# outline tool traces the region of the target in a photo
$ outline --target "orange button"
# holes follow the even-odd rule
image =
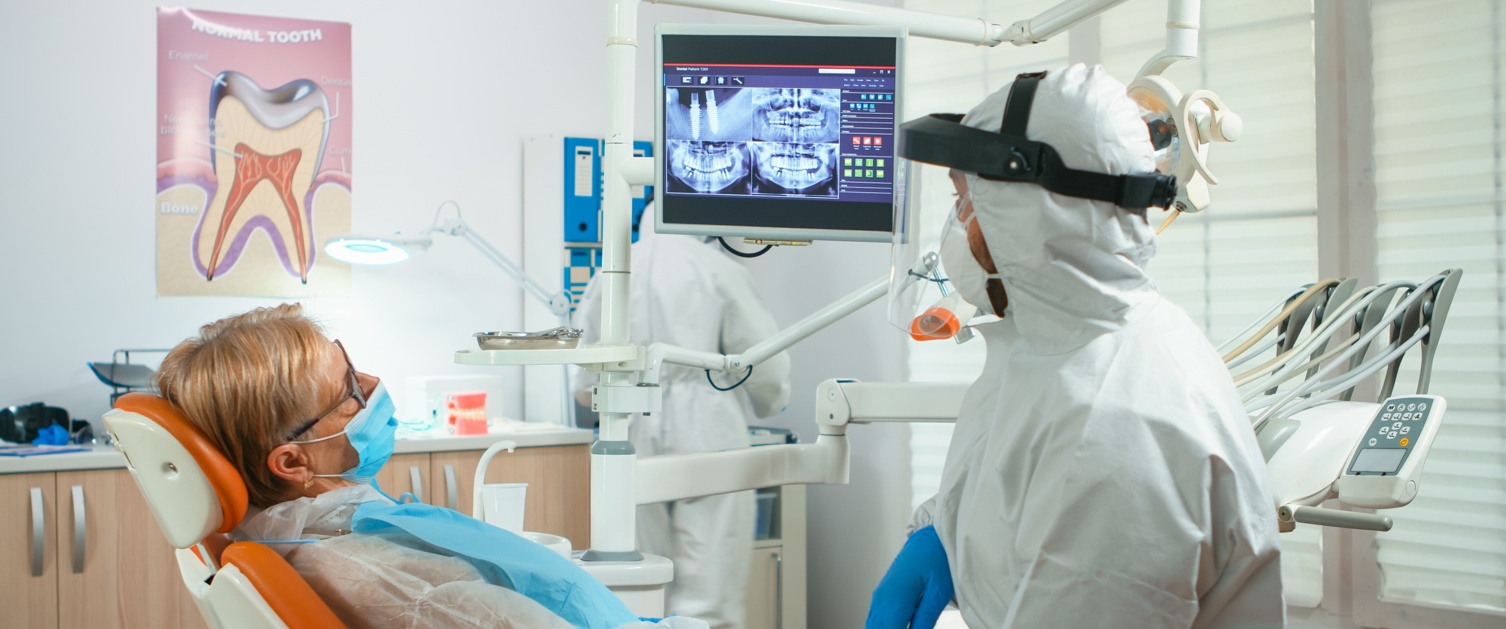
[[[1409,442],[1409,438],[1404,437],[1399,440],[1399,445],[1403,447],[1407,446]]]

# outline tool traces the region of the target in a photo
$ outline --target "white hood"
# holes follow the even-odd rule
[[[1003,277],[1010,303],[1007,316],[1014,318],[1023,343],[1039,354],[1056,354],[1080,347],[1094,336],[1120,328],[1137,317],[1156,295],[1154,286],[1143,270],[1155,251],[1155,235],[1146,218],[1105,202],[1055,194],[1035,184],[991,181],[969,173],[967,177],[971,199],[990,252]],[[1027,129],[1028,139],[1051,144],[1069,168],[1116,175],[1154,172],[1153,150],[1147,130],[1124,86],[1101,67],[1078,64],[1049,72],[1036,90]],[[1012,83],[989,96],[963,119],[965,125],[998,133]]]

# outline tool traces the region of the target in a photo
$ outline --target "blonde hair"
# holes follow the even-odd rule
[[[289,484],[270,473],[266,460],[272,450],[286,441],[319,397],[323,357],[328,343],[319,324],[304,314],[299,304],[282,304],[221,319],[200,328],[198,336],[184,340],[168,353],[157,373],[157,392],[178,407],[240,471],[246,483],[251,504],[263,509],[283,500]]]

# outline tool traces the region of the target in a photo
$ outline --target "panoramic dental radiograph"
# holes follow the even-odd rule
[[[748,190],[749,161],[747,144],[751,133],[751,97],[742,89],[668,88],[666,94],[665,120],[666,154],[669,190],[676,192],[746,194]]]
[[[822,89],[759,89],[753,96],[753,131],[749,149],[753,159],[752,192],[770,194],[799,194],[805,196],[835,196],[837,192],[836,180],[837,144],[840,138],[839,116],[841,91]]]
[[[665,125],[667,182],[670,191],[712,194],[768,194],[836,197],[837,144],[840,138],[840,90],[792,88],[788,89],[753,88],[741,89],[671,88],[666,89]]]

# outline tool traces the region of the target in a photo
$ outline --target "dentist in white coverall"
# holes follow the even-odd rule
[[[644,227],[632,249],[629,313],[632,344],[667,343],[698,351],[729,354],[741,353],[778,331],[776,321],[757,296],[751,273],[722,250],[716,241],[693,236],[659,235]],[[713,629],[745,626],[745,596],[752,556],[755,519],[755,492],[746,491],[638,507],[637,525],[639,551],[671,558],[676,573],[667,593],[666,612],[706,621]],[[712,389],[703,370],[665,364],[661,371],[662,412],[634,416],[628,435],[639,457],[707,452],[750,447],[747,422],[779,413],[790,399],[789,356],[783,352],[757,365],[744,383],[729,392]],[[601,286],[593,278],[576,312],[586,344],[600,339]],[[581,371],[573,384],[577,400],[589,406],[596,373]],[[735,385],[743,374],[713,374],[719,387]],[[642,225],[653,225],[652,204],[640,218]]]
[[[1093,628],[1279,627],[1285,624],[1275,512],[1256,439],[1222,360],[1182,310],[1162,297],[1144,271],[1156,250],[1156,239],[1144,215],[1103,202],[1057,194],[1031,183],[993,181],[953,170],[959,201],[941,251],[945,272],[966,300],[1004,318],[977,327],[987,344],[986,368],[964,397],[938,493],[916,512],[909,539],[875,592],[868,627],[929,627],[953,596],[969,626],[976,628],[1036,627]],[[1099,67],[1073,66],[1052,71],[1039,83],[1026,132],[1028,139],[1053,145],[1069,168],[1111,174],[1153,173],[1154,167],[1148,131],[1123,86]],[[966,115],[963,126],[999,131],[1010,86],[1005,86]]]

